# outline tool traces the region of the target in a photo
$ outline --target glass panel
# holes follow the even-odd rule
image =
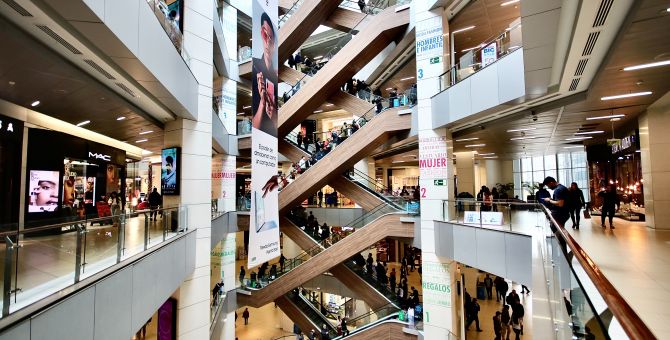
[[[517,159],[513,160],[513,172],[521,172],[521,161],[520,159]]]
[[[545,170],[549,170],[556,169],[556,156],[554,155],[548,155],[544,156],[544,162]]]
[[[533,157],[532,163],[533,165],[533,171],[537,171],[544,170],[543,157],[541,156],[537,157]]]
[[[565,185],[569,185],[572,180],[571,171],[569,168],[567,169],[559,169],[558,172],[558,176],[557,180]]]
[[[524,172],[528,171],[532,171],[532,162],[530,158],[523,158],[521,161],[521,166],[522,164],[521,170]]]
[[[521,174],[519,173],[515,173],[513,174],[514,180],[514,188],[517,189],[521,188],[522,183],[521,178]]]
[[[535,183],[538,183],[543,182],[544,178],[545,178],[544,171],[534,171],[533,174],[533,178]]]
[[[586,167],[586,153],[582,151],[578,152],[573,152],[572,155],[572,167]]]
[[[525,183],[532,183],[533,181],[533,173],[529,171],[530,172],[523,172],[522,175],[522,182]]]
[[[561,169],[570,168],[571,166],[570,158],[570,154],[566,153],[562,153],[564,154],[558,154],[558,168]]]
[[[545,171],[545,177],[550,176],[556,178],[557,178],[557,170],[548,170],[550,171]],[[560,184],[560,181],[559,182]]]

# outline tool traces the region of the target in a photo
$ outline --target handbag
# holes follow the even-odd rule
[[[588,209],[585,209],[583,212],[584,218],[586,219],[590,219],[591,217],[590,213]]]

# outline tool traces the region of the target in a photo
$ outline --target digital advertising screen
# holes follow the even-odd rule
[[[29,186],[28,209],[29,213],[52,212],[58,207],[59,201],[59,191],[60,178],[59,171],[31,170],[29,173]]]
[[[180,164],[180,148],[176,147],[171,148],[162,149],[161,156],[161,195],[178,195],[180,188],[179,178]]]

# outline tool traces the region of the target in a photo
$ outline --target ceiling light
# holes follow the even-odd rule
[[[324,106],[329,107],[334,106],[334,104],[327,104]]]
[[[386,88],[387,91],[389,91],[393,89],[394,88]]]
[[[317,56],[313,58],[315,59],[315,60],[323,58],[323,56]]]
[[[578,132],[574,134],[576,135],[582,135],[599,134],[604,133],[604,131],[599,130],[598,131],[594,131]]]
[[[243,106],[243,110],[245,110],[249,108],[251,108],[251,106]]]
[[[414,79],[414,78],[412,75],[411,77],[401,78],[400,81],[404,81],[412,79]]]
[[[323,112],[323,110],[315,110],[314,113],[319,113]]]
[[[142,155],[144,156],[153,154],[153,152],[146,150],[142,150]]]
[[[509,1],[504,2],[499,6],[506,6],[512,4],[517,3],[521,0],[511,0]]]
[[[35,107],[39,105],[40,103],[40,101],[38,100],[35,101],[30,104],[32,105],[30,106]]]
[[[124,120],[127,118],[125,116],[121,116],[116,119],[118,121]]]
[[[477,140],[480,138],[475,137],[473,138],[471,138],[457,139],[454,141],[459,142],[470,141]]]
[[[666,12],[670,12],[670,8],[668,8],[667,7]]]
[[[607,100],[611,100],[625,98],[634,97],[639,96],[650,95],[654,92],[649,91],[645,91],[643,92],[638,92],[625,94],[617,95],[603,97],[600,99],[604,101]]]
[[[465,147],[482,147],[487,145],[485,144],[473,144],[469,145],[465,145]]]
[[[564,146],[563,148],[567,149],[574,148],[583,148],[583,146],[581,145],[577,145],[573,146]]]
[[[151,130],[147,130],[149,131],[143,131],[138,134],[143,135],[148,134],[154,132]]]
[[[148,141],[148,139],[140,139],[142,140],[137,140],[136,143],[140,143]]]
[[[488,156],[495,155],[495,153],[478,153],[479,156]]]
[[[80,127],[88,124],[92,121],[89,120],[88,120],[81,122],[75,125],[78,127]]]
[[[519,132],[523,131],[536,130],[536,128],[532,127],[534,128],[528,128],[512,129],[506,131],[508,132]]]
[[[237,113],[237,115],[243,115],[246,113],[242,112],[238,112],[240,113]]]
[[[665,61],[643,64],[632,66],[625,67],[623,70],[626,71],[630,71],[647,68],[663,66],[670,65],[670,60],[665,60]]]
[[[405,161],[392,161],[392,163],[402,163]]]
[[[452,34],[459,33],[465,31],[470,30],[476,27],[476,26],[472,25],[474,26],[470,26],[456,30],[455,30],[451,32]]]
[[[468,51],[476,49],[480,47],[480,45],[477,45],[477,46],[469,48],[462,50],[462,52],[468,52]]]
[[[587,117],[586,120],[591,120],[608,119],[625,117],[625,115],[623,114],[616,114],[614,115],[603,116],[591,117]]]
[[[490,156],[488,157],[483,157],[481,158],[488,159],[495,159],[499,157],[497,156]]]
[[[590,136],[587,136],[583,137],[576,137],[564,139],[567,141],[575,141],[589,139],[594,138]]]
[[[612,121],[619,121],[622,119],[618,117],[616,117],[609,120]]]
[[[511,141],[518,140],[534,139],[540,137],[538,136],[526,136],[522,137],[518,137],[510,138]]]

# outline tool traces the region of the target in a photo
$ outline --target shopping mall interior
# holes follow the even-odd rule
[[[476,340],[481,339],[670,339],[670,312],[663,307],[670,298],[670,159],[664,151],[670,141],[670,11],[670,0],[1,0],[0,7],[0,208],[1,340],[280,339]]]

